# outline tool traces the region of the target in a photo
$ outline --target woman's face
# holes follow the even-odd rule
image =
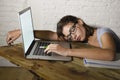
[[[63,34],[65,35],[65,39],[68,40],[68,38],[71,38],[72,41],[84,41],[86,36],[86,32],[84,26],[78,21],[79,22],[75,24],[70,22],[71,23],[69,23],[63,27]],[[70,33],[71,31],[71,35]]]

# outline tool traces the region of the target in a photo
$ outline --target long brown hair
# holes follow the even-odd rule
[[[89,26],[81,19],[71,15],[66,15],[68,16],[65,16],[62,18],[60,20],[57,24],[57,32],[58,38],[63,39],[61,40],[65,40],[65,38],[63,37],[65,37],[63,33],[62,34],[63,28],[64,26],[71,22],[72,23],[78,23],[78,20],[82,20],[83,22],[83,26],[85,27],[86,33],[86,39],[85,40],[86,42],[88,37],[93,35],[94,31],[94,28],[90,26]]]

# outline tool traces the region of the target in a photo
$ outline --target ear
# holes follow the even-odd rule
[[[82,25],[84,24],[83,20],[79,19],[78,22],[81,26]]]

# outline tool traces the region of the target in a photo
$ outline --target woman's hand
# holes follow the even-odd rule
[[[6,40],[7,44],[11,45],[9,44],[13,43],[13,41],[14,41],[18,38],[19,38],[21,34],[20,29],[16,30],[10,31],[7,33],[7,37]]]
[[[69,50],[70,49],[65,48],[58,44],[52,44],[48,45],[44,52],[47,52],[48,55],[50,52],[54,52],[60,55],[64,56],[68,56]]]

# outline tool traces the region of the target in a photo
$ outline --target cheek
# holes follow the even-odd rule
[[[80,35],[81,41],[84,41],[86,36],[86,35],[84,27],[83,29],[79,29],[77,33],[78,35],[79,37]]]
[[[84,41],[86,37],[86,33],[85,29],[83,29],[82,36],[82,41]]]

